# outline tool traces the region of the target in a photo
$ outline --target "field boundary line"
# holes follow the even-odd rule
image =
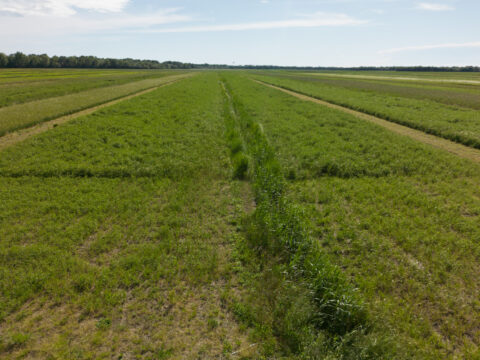
[[[475,162],[480,163],[480,150],[470,147],[433,135],[374,116],[342,106],[338,105],[290,90],[261,81],[253,79],[251,79],[252,81],[274,89],[278,90],[302,100],[309,101],[350,114],[358,118],[363,119],[387,129],[398,134],[408,137],[415,140],[449,152],[458,156]]]
[[[335,77],[356,79],[371,80],[388,80],[411,81],[422,81],[436,83],[445,83],[475,85],[480,85],[480,81],[476,80],[460,79],[439,79],[407,77],[384,76],[370,75],[344,74],[339,74],[317,73],[312,73],[304,72],[303,74],[316,76],[320,76]]]
[[[166,82],[159,85],[136,92],[104,103],[75,112],[67,115],[61,116],[51,120],[45,121],[27,128],[22,129],[8,133],[0,137],[0,151],[30,137],[52,129],[57,126],[84,115],[88,115],[100,109],[114,105],[118,103],[153,91],[165,86],[167,86],[189,77],[193,76],[193,74],[187,74],[185,75],[174,75],[175,79]]]

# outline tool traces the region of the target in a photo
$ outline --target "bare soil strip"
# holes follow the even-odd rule
[[[312,102],[326,106],[330,108],[342,111],[371,122],[383,127],[393,132],[406,136],[423,143],[445,150],[458,156],[475,162],[480,163],[480,150],[472,148],[432,135],[401,125],[373,116],[341,106],[337,105],[289,90],[256,80],[252,80],[258,83],[283,92],[303,100]]]
[[[24,140],[32,136],[49,130],[59,125],[81,116],[88,115],[98,110],[141,95],[151,92],[161,87],[167,86],[192,75],[179,76],[175,76],[173,80],[161,84],[157,86],[128,95],[90,108],[51,120],[40,123],[31,127],[12,132],[0,137],[0,151],[6,148]]]

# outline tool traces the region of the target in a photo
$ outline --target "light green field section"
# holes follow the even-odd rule
[[[420,80],[428,82],[443,83],[453,83],[480,84],[480,74],[477,72],[423,72],[405,71],[403,72],[399,71],[393,72],[395,71],[320,71],[316,72],[306,72],[306,74],[323,76],[340,77],[366,79],[381,79],[386,80],[395,79],[409,81],[415,81]]]
[[[459,106],[454,96],[448,98],[456,104],[445,104],[431,98],[432,94],[426,96],[426,89],[416,92],[407,90],[407,94],[400,95],[397,90],[388,90],[379,86],[368,89],[361,89],[352,85],[339,86],[335,84],[289,77],[273,76],[255,76],[257,79],[326,101],[343,106],[407,126],[469,146],[480,148],[480,111],[474,108]],[[478,103],[475,93],[470,93],[469,98],[474,104]],[[444,93],[440,97],[449,96]]]
[[[169,82],[180,79],[188,75],[183,74],[143,80],[115,86],[106,87],[84,91],[73,94],[33,101],[23,104],[14,105],[0,108],[0,135],[36,124],[48,120],[88,108],[147,89],[156,87]]]
[[[100,77],[108,77],[118,75],[132,75],[151,72],[148,70],[135,70],[91,69],[16,69],[0,69],[0,84],[16,82],[28,82],[45,81],[63,79]]]
[[[178,74],[182,72],[164,71],[116,71],[111,73],[98,70],[85,70],[79,74],[73,75],[66,70],[57,70],[44,77],[38,78],[43,73],[38,70],[31,70],[32,78],[28,77],[24,78],[19,74],[14,73],[19,77],[11,77],[7,82],[2,76],[2,70],[0,70],[0,107],[24,103],[31,101],[66,95],[97,88],[119,85],[131,82],[171,75]]]
[[[243,184],[233,180],[224,134],[223,97],[216,74],[186,80],[122,103],[93,115],[77,119],[2,152],[3,172],[0,180],[0,358],[44,358],[83,359],[116,358],[178,359],[223,358],[238,350],[244,357],[257,358],[257,346],[251,347],[248,328],[239,326],[231,309],[240,291],[232,251],[237,231],[236,221],[244,214]],[[33,167],[28,162],[31,153],[38,153]],[[5,175],[15,168],[15,177]],[[84,172],[71,171],[72,166]]]
[[[163,76],[0,108],[0,129],[5,132],[171,82],[166,86],[77,118],[0,150],[0,358],[13,359],[301,359],[369,360],[376,359],[477,359],[480,355],[480,277],[480,166],[340,111],[299,99],[252,80],[260,79],[311,94],[323,91],[344,101],[357,101],[359,92],[381,111],[396,102],[396,114],[417,100],[416,112],[423,108],[442,119],[441,108],[472,113],[475,109],[445,103],[476,92],[461,84],[424,85],[404,80],[313,80],[288,72],[211,72],[167,73]],[[63,77],[69,81],[101,82],[100,77],[118,76],[115,71],[64,70],[48,71],[13,70],[0,73],[7,82],[15,78],[33,84]],[[10,110],[12,123],[2,122]]]

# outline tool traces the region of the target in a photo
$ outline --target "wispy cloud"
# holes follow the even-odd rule
[[[130,0],[44,0],[0,0],[0,12],[14,14],[24,16],[55,16],[64,17],[73,15],[77,13],[77,9],[88,10],[99,12],[119,12],[123,10],[129,1]]]
[[[434,11],[450,11],[455,9],[455,8],[449,5],[436,3],[419,3],[416,8],[421,10]]]
[[[164,9],[148,14],[133,15],[124,12],[109,16],[100,14],[96,16],[81,16],[57,17],[52,15],[36,16],[5,16],[1,18],[0,25],[0,39],[5,35],[9,38],[35,36],[60,35],[101,33],[110,32],[128,31],[133,29],[139,30],[155,26],[164,26],[168,24],[187,22],[192,21],[192,16],[181,14],[178,9]]]
[[[453,48],[475,48],[480,47],[480,42],[469,42],[467,43],[449,43],[432,45],[412,46],[407,47],[395,48],[384,50],[377,52],[380,54],[389,54],[410,51],[416,51],[436,49]]]
[[[203,32],[240,31],[255,30],[262,30],[286,28],[307,28],[331,26],[348,26],[366,24],[369,21],[356,19],[346,14],[330,13],[318,12],[313,14],[295,19],[278,20],[259,22],[251,22],[228,24],[204,25],[172,28],[150,29],[146,29],[141,32],[158,33],[180,33]]]

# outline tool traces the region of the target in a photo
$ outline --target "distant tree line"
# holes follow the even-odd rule
[[[105,58],[100,58],[93,56],[53,56],[51,57],[46,54],[31,54],[27,55],[20,52],[8,55],[0,52],[0,68],[83,68],[118,69],[233,69],[282,70],[333,70],[378,71],[415,71],[466,72],[480,72],[480,66],[448,67],[420,66],[413,66],[365,67],[304,67],[284,66],[262,65],[247,65],[243,66],[212,64],[196,64],[173,61],[160,62],[155,60],[143,60],[128,58],[123,59]]]
[[[0,68],[83,68],[118,69],[185,69],[194,68],[193,64],[182,63],[173,61],[159,62],[155,60],[142,60],[127,58],[123,59],[105,58],[100,58],[93,56],[54,56],[50,57],[46,54],[37,55],[35,54],[26,55],[21,52],[17,52],[9,55],[0,52]]]

